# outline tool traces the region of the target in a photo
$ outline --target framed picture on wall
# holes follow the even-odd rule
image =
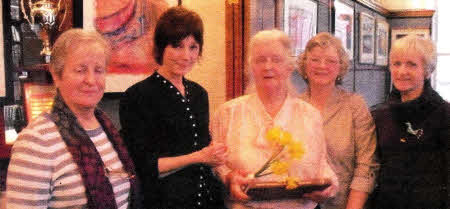
[[[378,65],[382,66],[386,66],[388,62],[388,43],[389,25],[385,20],[377,19],[376,34],[376,57],[375,64]]]
[[[158,17],[168,8],[180,4],[182,0],[123,0],[119,1],[103,0],[83,0],[83,28],[96,30],[102,34],[111,44],[113,48],[106,78],[106,87],[105,92],[110,93],[119,93],[124,91],[130,86],[137,82],[142,80],[150,75],[158,66],[152,55],[153,32]]]
[[[375,50],[375,18],[367,13],[361,12],[359,21],[360,20],[359,53],[359,62],[365,64],[373,64],[374,62]]]
[[[334,35],[341,40],[342,43],[348,54],[350,59],[353,59],[354,37],[354,11],[352,7],[344,3],[339,0],[334,1],[335,13]]]
[[[411,28],[409,29],[392,29],[391,36],[391,44],[393,44],[395,40],[404,37],[408,35],[415,35],[426,39],[430,39],[430,30],[428,29],[419,28],[417,29]]]
[[[317,2],[312,0],[285,0],[284,5],[284,30],[289,36],[292,42],[292,47],[293,49],[292,56],[296,56],[300,54],[305,48],[307,41],[315,35],[317,31]]]

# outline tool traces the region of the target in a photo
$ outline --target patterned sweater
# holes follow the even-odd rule
[[[13,146],[11,158],[7,176],[7,209],[22,208],[32,209],[39,208],[85,208],[87,203],[83,182],[77,166],[60,135],[56,126],[46,115],[41,115],[26,127],[19,135],[18,139]],[[128,206],[128,201],[130,185],[117,154],[102,128],[87,131],[87,133],[95,145],[105,165],[105,169],[110,171],[108,177],[113,188],[117,205],[119,209],[126,209]]]

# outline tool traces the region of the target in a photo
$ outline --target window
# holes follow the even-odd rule
[[[450,39],[447,38],[450,36],[450,27],[448,27],[448,21],[450,18],[450,13],[448,12],[450,9],[450,1],[436,0],[436,11],[435,15],[433,19],[433,24],[434,32],[433,37],[436,42],[437,52],[437,67],[435,71],[432,76],[432,82],[433,86],[446,101],[450,101],[450,68],[449,70],[450,62]]]

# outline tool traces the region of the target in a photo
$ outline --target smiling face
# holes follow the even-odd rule
[[[256,86],[257,88],[261,88],[269,90],[275,88],[287,88],[287,80],[289,76],[293,69],[289,61],[287,54],[288,49],[282,45],[280,41],[272,41],[261,41],[253,45],[251,52],[251,67]]]
[[[321,87],[326,86],[334,86],[337,78],[340,72],[340,61],[339,56],[337,51],[334,47],[330,46],[323,48],[319,46],[316,46],[306,53],[306,66],[305,71],[309,84],[309,85]]]
[[[392,55],[390,59],[390,68],[391,76],[394,86],[401,92],[402,101],[407,101],[412,100],[420,96],[422,92],[425,78],[426,76],[425,68],[422,56],[418,53],[414,51],[406,51],[403,53],[397,53]]]
[[[185,75],[192,70],[193,65],[197,62],[199,55],[200,46],[199,45],[192,35],[191,35],[180,41],[178,45],[173,46],[169,44],[165,49],[163,54],[163,58],[161,70],[164,74],[168,74],[171,77],[181,77]]]
[[[94,109],[103,96],[105,85],[105,80],[107,56],[101,45],[97,43],[90,42],[79,45],[75,45],[74,47],[67,49],[70,53],[65,57],[64,68],[60,77],[53,75],[55,84],[66,104],[73,110],[90,109]]]

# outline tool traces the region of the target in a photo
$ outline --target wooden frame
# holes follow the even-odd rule
[[[153,32],[157,18],[161,13],[169,7],[181,4],[181,0],[154,0],[150,1],[146,0],[126,1],[122,1],[125,5],[121,4],[116,5],[112,4],[108,1],[102,1],[105,5],[95,7],[96,0],[85,0],[83,3],[83,28],[96,30],[104,35],[110,42],[113,48],[106,78],[106,86],[105,93],[119,93],[123,92],[130,86],[146,78],[159,66],[153,58],[152,54]],[[117,22],[117,17],[128,16],[130,18],[118,18],[124,22]],[[100,12],[95,10],[100,7]]]
[[[318,4],[316,1],[310,0],[285,0],[284,5],[284,13],[283,17],[284,21],[284,30],[288,35],[293,43],[292,44],[292,50],[293,48],[292,56],[298,56],[305,49],[307,41],[311,39],[317,32],[317,26]]]
[[[225,20],[226,28],[226,32],[225,36],[226,42],[226,101],[237,97],[243,95],[244,91],[244,56],[244,33],[249,34],[249,32],[244,32],[244,26],[249,24],[244,24],[243,5],[245,0],[235,0],[233,1],[229,0],[226,4],[225,12],[226,16],[226,22]]]
[[[360,19],[360,23],[359,46],[359,62],[363,64],[373,64],[374,62],[375,50],[375,18],[367,13],[362,12],[361,11],[359,21]]]
[[[403,18],[408,17],[432,17],[435,11],[436,10],[402,10],[398,11],[391,11],[390,10],[389,17],[393,18],[394,17],[399,17]]]
[[[375,53],[376,57],[375,62],[376,65],[385,66],[388,64],[388,55],[389,41],[388,43],[389,35],[389,25],[385,20],[377,19],[376,34],[376,38]]]
[[[408,35],[415,35],[428,39],[430,38],[430,29],[417,28],[412,28],[410,29],[392,29],[391,34],[391,45],[398,39]]]
[[[2,43],[2,47],[0,47],[0,97],[5,97],[6,95],[6,89],[5,70],[5,62],[4,57],[5,59],[4,52],[4,40],[3,21],[3,4],[0,0],[0,43]]]
[[[350,6],[344,3],[339,0],[335,0],[334,3],[335,10],[335,14],[334,35],[340,39],[350,59],[352,60],[354,56],[354,9]]]

